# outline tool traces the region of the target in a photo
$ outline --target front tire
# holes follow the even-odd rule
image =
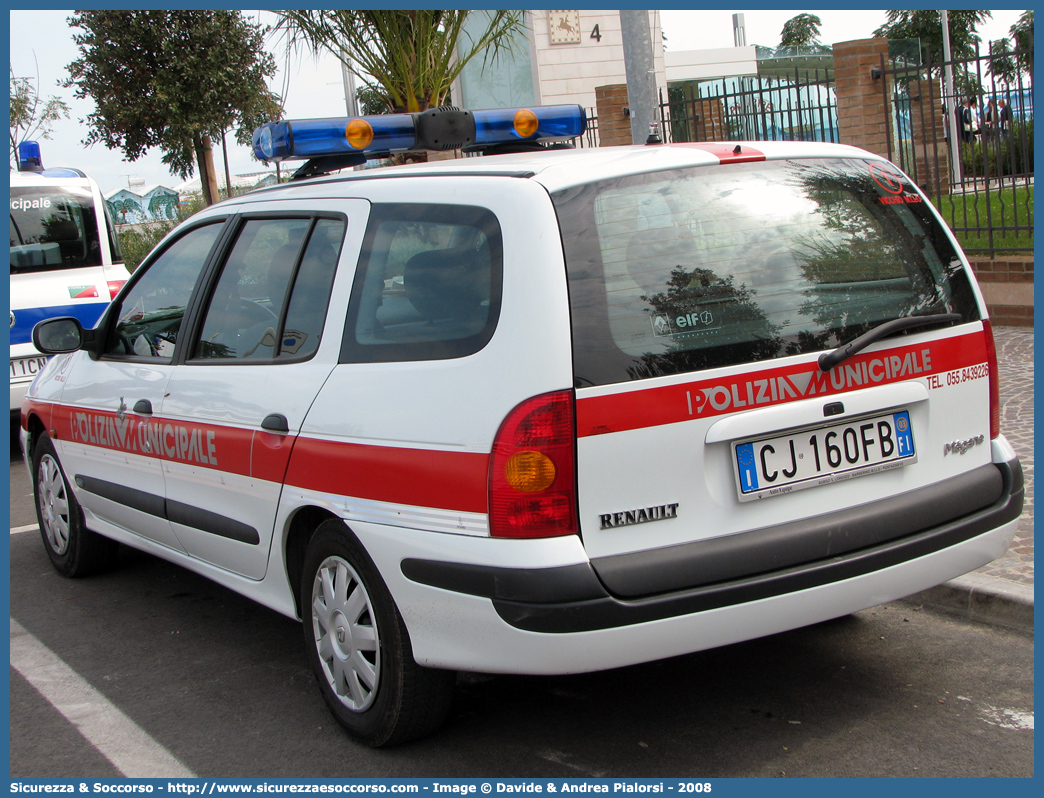
[[[65,577],[76,578],[98,573],[108,569],[114,564],[118,553],[118,543],[85,528],[82,510],[69,486],[52,441],[47,434],[42,434],[33,448],[33,482],[36,511],[44,547],[55,569]]]
[[[420,667],[413,658],[409,634],[389,592],[375,566],[351,532],[340,521],[330,520],[320,525],[310,541],[305,559],[301,589],[301,602],[306,650],[323,696],[334,717],[353,736],[374,747],[398,744],[428,735],[441,725],[450,708],[455,681],[455,672]]]

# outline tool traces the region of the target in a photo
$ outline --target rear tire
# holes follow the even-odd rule
[[[324,698],[335,718],[352,736],[374,747],[393,745],[426,736],[441,726],[451,706],[456,672],[420,667],[414,660],[408,631],[381,576],[357,539],[341,521],[329,520],[320,525],[309,543],[303,570],[300,594],[306,650]]]
[[[114,565],[117,556],[119,543],[89,530],[84,525],[83,512],[70,488],[51,439],[45,433],[40,435],[33,448],[33,482],[36,511],[44,547],[55,569],[64,576],[74,578],[100,573]]]

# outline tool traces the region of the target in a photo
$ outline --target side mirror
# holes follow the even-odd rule
[[[36,324],[32,333],[32,340],[35,347],[41,352],[48,355],[63,354],[79,350],[86,343],[84,331],[78,319],[71,317],[59,317],[42,321]]]

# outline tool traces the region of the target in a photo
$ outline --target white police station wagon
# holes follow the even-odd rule
[[[615,667],[707,649],[829,619],[914,593],[976,568],[1006,552],[1023,504],[1022,468],[1000,430],[996,359],[986,308],[961,250],[922,193],[887,160],[847,146],[783,142],[667,145],[576,150],[554,145],[583,131],[582,108],[558,106],[512,111],[431,110],[423,114],[267,124],[254,135],[261,158],[310,158],[295,181],[211,206],[172,233],[140,268],[93,331],[71,319],[43,322],[33,333],[40,350],[59,354],[35,381],[23,406],[22,430],[46,550],[59,573],[78,577],[109,565],[120,542],[180,564],[302,622],[306,644],[324,698],[342,725],[372,746],[400,742],[433,731],[447,714],[456,670],[558,675]],[[321,176],[379,153],[458,147],[509,154]]]

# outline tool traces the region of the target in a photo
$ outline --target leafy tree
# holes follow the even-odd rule
[[[886,12],[887,22],[872,33],[876,37],[891,39],[920,39],[923,51],[922,57],[930,57],[933,64],[941,64],[943,59],[941,14],[936,10],[894,10]],[[952,56],[954,60],[974,57],[976,45],[982,40],[976,32],[976,27],[992,17],[991,11],[963,10],[953,10],[948,12]]]
[[[264,30],[233,11],[150,10],[146,11],[77,11],[68,23],[85,31],[74,36],[81,57],[69,64],[66,86],[75,86],[77,98],[92,98],[97,109],[87,116],[88,133],[85,144],[101,143],[110,149],[120,149],[128,161],[138,160],[150,148],[159,147],[169,168],[185,179],[199,167],[206,204],[217,200],[218,188],[209,180],[214,168],[210,140],[235,127],[245,138],[259,116],[278,106],[278,99],[268,90],[265,80],[275,73],[275,60],[263,47]]]
[[[821,19],[815,15],[803,12],[788,20],[782,28],[781,35],[780,47],[788,47],[811,46],[821,44],[820,35]]]
[[[12,68],[10,95],[10,136],[12,163],[17,167],[18,159],[17,148],[20,143],[37,137],[46,139],[50,138],[54,123],[60,119],[69,117],[69,107],[63,100],[54,96],[49,97],[46,101],[42,100],[32,78],[24,77],[14,77]],[[37,74],[36,83],[40,80]]]
[[[1009,33],[1015,44],[1015,48],[1020,53],[1015,57],[1019,67],[1023,72],[1033,74],[1034,23],[1034,10],[1027,10],[1022,13],[1017,21],[1009,28]]]
[[[385,92],[379,87],[369,84],[365,84],[357,88],[356,95],[359,104],[359,108],[362,115],[375,115],[389,113],[391,112]]]
[[[464,10],[379,10],[287,10],[275,12],[281,17],[275,28],[283,32],[290,47],[302,45],[316,52],[328,51],[383,97],[384,104],[391,112],[417,112],[443,104],[452,83],[469,61],[481,54],[486,58],[495,58],[502,47],[510,47],[512,36],[522,29],[522,11],[471,12]],[[487,13],[488,24],[482,34],[473,39],[465,30],[465,21],[470,13]],[[470,45],[461,52],[459,45],[466,41]]]
[[[1007,38],[1002,38],[990,42],[989,52],[991,57],[987,65],[987,70],[995,79],[1008,84],[1016,83],[1020,69],[1011,47],[1011,40]]]

